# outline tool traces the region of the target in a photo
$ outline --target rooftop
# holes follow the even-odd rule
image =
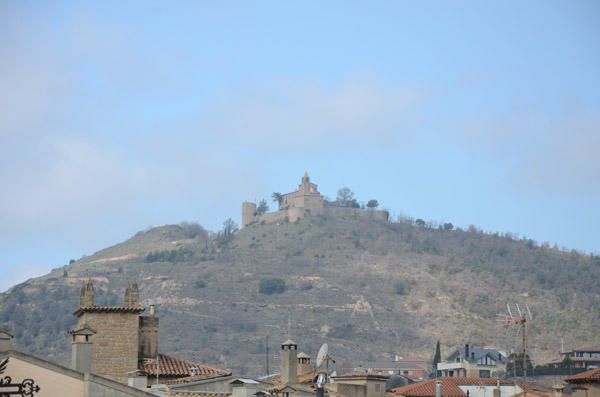
[[[76,310],[73,314],[78,317],[82,316],[85,313],[133,313],[138,314],[144,312],[145,308],[141,306],[132,307],[124,306],[90,306],[86,307],[81,307]]]
[[[187,377],[191,383],[191,381],[231,375],[231,371],[212,367],[188,360],[179,359],[175,357],[159,353],[158,356],[159,366],[158,371],[160,376]],[[155,363],[141,363],[139,369],[144,371],[150,376],[156,376],[157,374]]]
[[[466,397],[466,393],[458,386],[478,385],[482,386],[487,385],[491,386],[496,385],[497,379],[491,378],[456,378],[445,377],[443,378],[439,378],[442,386],[442,397]],[[436,380],[432,379],[396,388],[391,390],[392,394],[405,396],[406,397],[435,397]],[[500,380],[500,385],[514,385],[513,381],[505,380]]]
[[[600,383],[600,368],[596,368],[574,375],[570,376],[564,379],[567,383]]]

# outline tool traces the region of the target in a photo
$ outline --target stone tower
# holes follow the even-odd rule
[[[139,327],[139,314],[145,310],[139,304],[139,294],[136,282],[129,282],[122,306],[94,306],[93,301],[93,286],[90,279],[83,287],[80,303],[81,307],[75,311],[74,315],[78,318],[78,323],[75,327],[76,331],[87,327],[97,332],[93,336],[94,343],[89,346],[80,346],[91,349],[91,365],[90,372],[122,382],[127,384],[127,373],[138,369]]]
[[[301,181],[302,182],[301,185],[303,188],[302,190],[306,192],[310,192],[310,178],[307,171],[305,171]]]
[[[246,226],[252,224],[255,220],[255,216],[257,207],[255,203],[249,202],[243,202],[242,205],[242,226]]]
[[[80,307],[94,307],[94,288],[90,277],[86,282],[84,282],[80,291]]]
[[[281,345],[281,382],[284,384],[293,384],[297,382],[297,344],[289,338],[288,340]]]
[[[139,292],[137,284],[134,280],[133,282],[129,282],[125,292],[124,299],[124,306],[127,307],[139,307]]]

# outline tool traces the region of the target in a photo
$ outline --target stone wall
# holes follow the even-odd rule
[[[92,373],[103,376],[125,383],[127,382],[127,372],[137,370],[139,338],[138,328],[139,322],[137,313],[85,313],[80,317],[79,326],[86,324],[98,332],[92,337]]]
[[[326,207],[323,212],[325,215],[334,216],[352,216],[356,217],[365,218],[375,219],[388,222],[389,216],[388,211],[382,210],[365,210],[357,208],[336,207],[332,206],[333,207]]]
[[[271,223],[284,221],[287,217],[288,222],[294,222],[298,219],[308,216],[316,216],[320,215],[331,216],[350,216],[364,218],[375,219],[387,222],[389,217],[389,212],[382,210],[365,210],[356,208],[334,207],[329,207],[310,209],[292,207],[288,209],[263,214],[256,217],[256,222],[258,223],[262,222]]]

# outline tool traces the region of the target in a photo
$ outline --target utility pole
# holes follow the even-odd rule
[[[268,335],[265,337],[266,341],[266,374],[267,376],[270,374],[269,367],[269,350],[268,339]]]
[[[524,386],[526,384],[527,376],[527,361],[526,356],[527,358],[526,349],[526,333],[525,318],[523,317],[522,327],[523,347],[523,382]]]

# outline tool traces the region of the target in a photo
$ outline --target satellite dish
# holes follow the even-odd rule
[[[328,346],[327,344],[323,344],[320,348],[318,354],[317,353],[316,364],[317,368],[321,367],[328,354]]]

